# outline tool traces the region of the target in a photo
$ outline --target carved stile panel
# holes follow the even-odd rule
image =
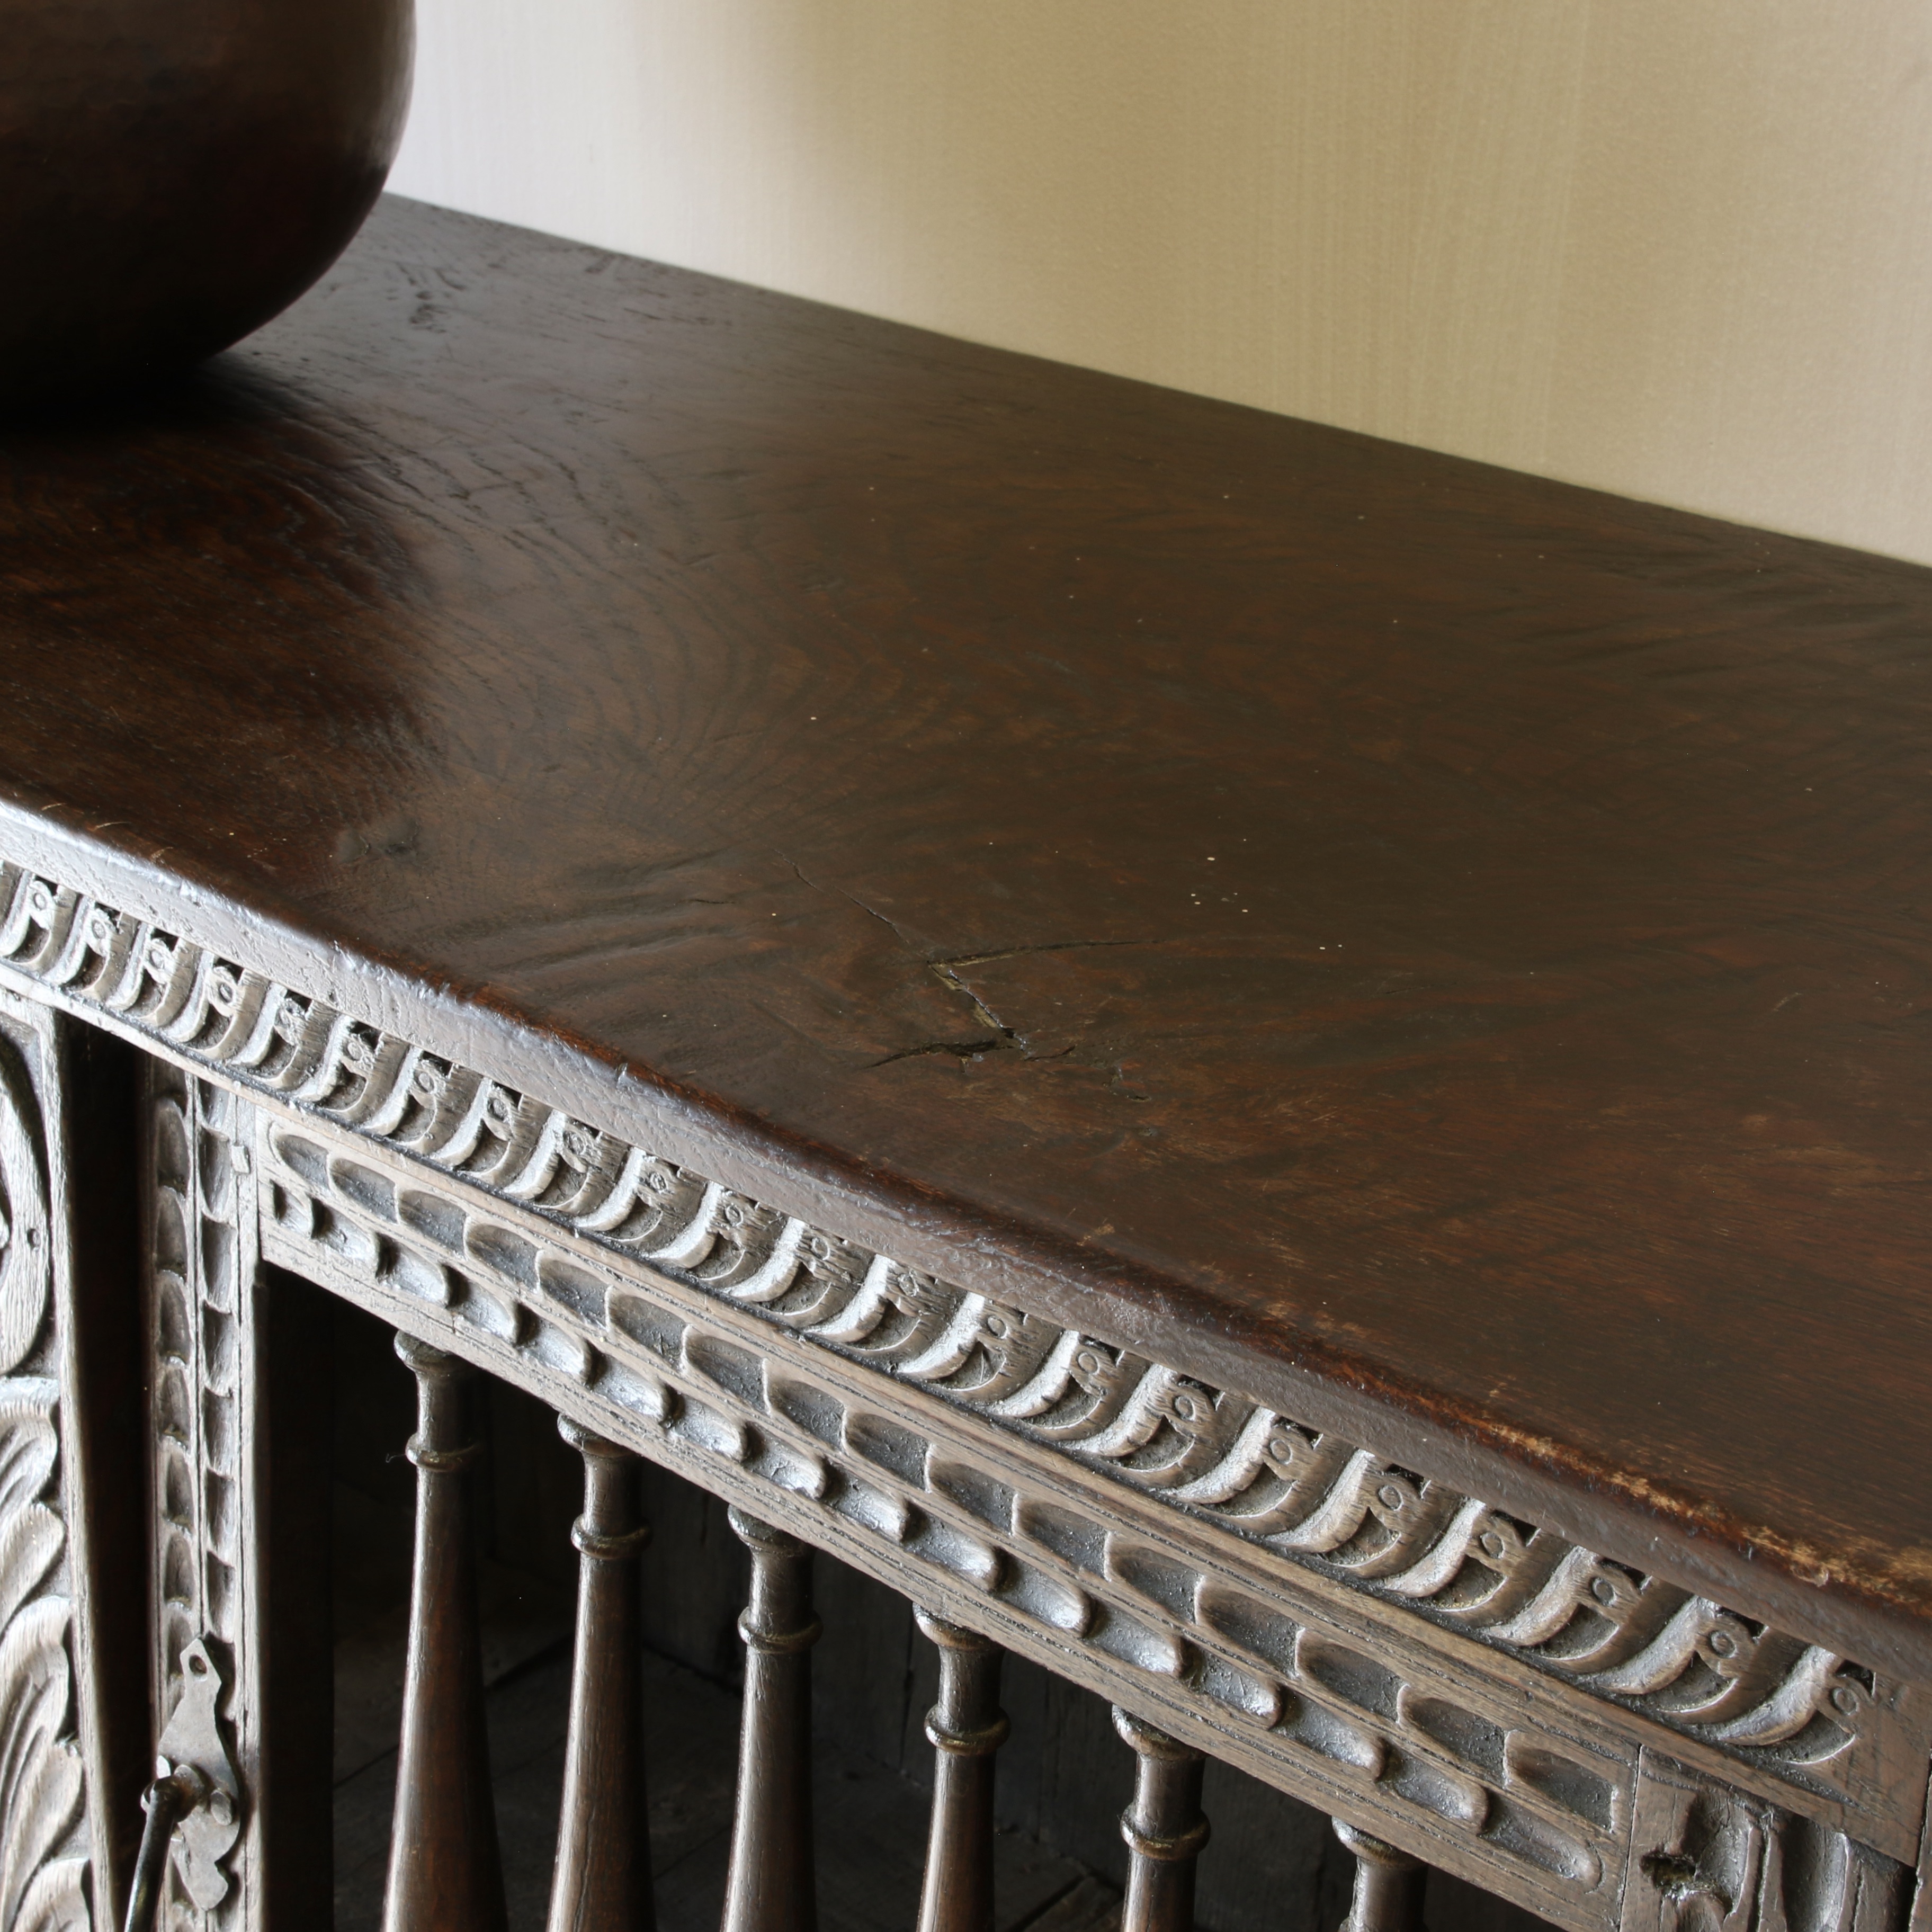
[[[212,1932],[259,1923],[260,1876],[254,1819],[244,1795],[256,1787],[254,1757],[259,1744],[253,1544],[247,1529],[254,1444],[255,1218],[250,1109],[226,1090],[155,1062],[149,1091],[148,1301],[156,1606],[153,1682],[158,1687],[158,1729],[164,1728],[188,1694],[192,1646],[203,1645],[222,1687],[215,1713],[226,1750],[238,1768],[244,1798],[218,1856],[193,1856],[184,1845],[172,1860],[161,1922],[173,1932]]]

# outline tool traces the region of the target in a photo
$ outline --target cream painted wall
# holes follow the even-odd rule
[[[946,331],[1727,517],[1932,562],[1932,4],[1927,0],[423,0],[415,116],[392,185],[424,199]]]

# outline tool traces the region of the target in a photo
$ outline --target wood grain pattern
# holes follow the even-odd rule
[[[330,994],[372,1021],[406,1003],[436,1050],[476,1049],[496,1072],[770,1200],[922,1266],[1178,1352],[1177,1366],[1366,1437],[1399,1461],[1750,1610],[1830,1624],[1853,1651],[1920,1656],[1932,1588],[1926,1461],[1925,1168],[1924,573],[971,348],[460,220],[392,207],[316,298],[218,373],[127,418],[12,437],[2,515],[14,556],[0,610],[0,774],[31,863],[59,850],[116,903],[157,914],[190,881],[214,945],[248,931],[271,971],[328,960]]]

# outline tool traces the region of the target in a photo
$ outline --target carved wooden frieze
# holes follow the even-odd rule
[[[960,1620],[1138,1710],[1238,1766],[1569,1925],[1607,1928],[1619,1916],[1638,1796],[1636,1770],[1644,1725],[1508,1659],[1394,1619],[1367,1619],[1347,1588],[1238,1548],[1094,1474],[1072,1480],[1054,1445],[974,1425],[944,1394],[814,1346],[695,1284],[614,1256],[522,1210],[432,1180],[417,1164],[310,1123],[284,1124],[262,1114],[257,1124],[265,1256],[527,1388],[604,1435],[626,1442]]]
[[[538,1216],[428,1181],[416,1166],[307,1123],[286,1126],[262,1114],[257,1129],[264,1256],[532,1390],[606,1437],[627,1443],[960,1621],[1137,1709],[1268,1781],[1400,1840],[1425,1837],[1435,1859],[1577,1928],[1608,1928],[1616,1919],[1634,1798],[1634,1744],[1598,1738],[1529,1672],[1499,1678],[1362,1632],[1318,1598],[1286,1598],[1260,1576],[1210,1566],[1117,1484],[1090,1478],[1084,1496],[1064,1484],[1056,1450],[989,1430],[965,1442],[945,1396],[772,1330],[758,1315],[551,1230]]]
[[[157,1062],[148,1095],[150,1396],[154,1520],[154,1672],[164,1724],[202,1700],[226,1751],[242,1758],[245,1786],[256,1746],[253,1543],[244,1533],[251,1428],[252,1294],[256,1248],[247,1106],[227,1090]],[[164,1907],[165,1924],[190,1932],[250,1924],[260,1876],[251,1855],[254,1821],[245,1802],[231,1801],[177,1836]]]
[[[92,1854],[85,1763],[77,1733],[74,1573],[63,1482],[59,1364],[52,1306],[52,1225],[49,1210],[46,1147],[32,1088],[10,1043],[0,1038],[0,1927],[5,1932],[47,1932],[92,1925]]]
[[[1231,1562],[1280,1584],[1295,1577],[1348,1592],[1381,1623],[1446,1631],[1640,1720],[1731,1762],[1735,1774],[1827,1817],[1852,1817],[1867,1839],[1895,1850],[1916,1838],[1918,1809],[1889,1772],[1925,1740],[1904,1686],[1664,1581],[1612,1562],[1376,1454],[1110,1342],[939,1281],[600,1130],[477,1070],[454,1064],[170,932],[16,866],[0,868],[0,957],[22,976],[285,1108],[306,1114],[548,1223],[575,1250],[590,1249],[754,1320],[772,1347],[873,1390],[913,1391],[955,1413],[972,1432],[1048,1456],[1060,1473],[1040,1494],[1117,1492],[1118,1504],[1201,1554],[1203,1576]],[[398,1255],[436,1254],[434,1240],[418,1229]]]

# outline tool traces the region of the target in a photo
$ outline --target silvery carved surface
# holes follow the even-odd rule
[[[1905,1916],[1910,1870],[1834,1832],[1744,1794],[1726,1789],[1648,1748],[1643,1754],[1633,1837],[1638,1870],[1627,1888],[1618,1932],[1728,1932],[1733,1928],[1754,1928],[1754,1932],[1890,1932]]]
[[[45,878],[9,865],[0,877],[0,956],[34,978],[98,1004],[190,1058],[514,1202],[882,1372],[938,1391],[978,1416],[1045,1444],[1168,1506],[1470,1636],[1715,1747],[1779,1767],[1801,1781],[1851,1749],[1874,1702],[1874,1676],[1852,1660],[1764,1627],[1713,1601],[1571,1544],[1552,1533],[1239,1395],[1021,1309],[959,1289],[752,1199],[466,1068]]]

